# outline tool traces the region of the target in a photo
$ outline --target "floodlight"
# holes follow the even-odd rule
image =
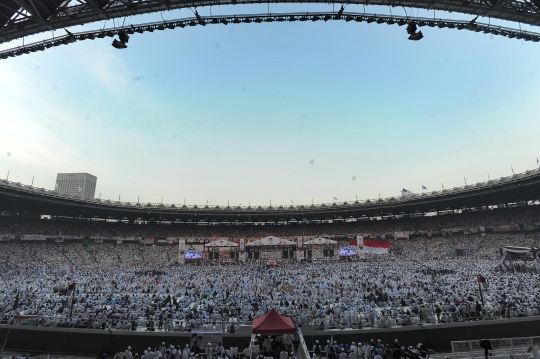
[[[129,35],[127,35],[124,31],[120,31],[118,35],[119,36],[119,40],[124,43],[128,43],[129,39]]]
[[[411,34],[408,39],[413,41],[417,41],[422,39],[423,37],[423,35],[421,31],[414,34]]]
[[[123,42],[119,41],[115,39],[114,38],[112,45],[114,47],[117,49],[123,49],[127,48],[127,45]]]

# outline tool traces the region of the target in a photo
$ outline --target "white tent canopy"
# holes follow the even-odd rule
[[[321,237],[318,237],[304,242],[304,245],[322,245],[335,244],[338,242],[335,240],[329,239]]]
[[[237,247],[240,245],[237,243],[222,239],[221,239],[219,240],[218,240],[205,244],[205,247]]]
[[[275,237],[276,236],[269,236],[262,238],[262,239],[247,243],[246,246],[279,246],[296,245],[296,242],[287,239]]]
[[[519,254],[530,253],[532,257],[533,258],[537,258],[539,250],[539,248],[522,247],[514,246],[502,246],[504,247],[500,247],[500,255],[504,257],[506,252],[515,253]]]

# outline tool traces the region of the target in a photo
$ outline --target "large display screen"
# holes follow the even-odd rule
[[[203,254],[202,250],[198,250],[190,249],[189,250],[185,252],[185,260],[198,260],[203,258]]]
[[[357,256],[358,254],[358,248],[355,246],[343,246],[345,247],[341,247],[339,251],[339,255],[343,257],[353,256]]]

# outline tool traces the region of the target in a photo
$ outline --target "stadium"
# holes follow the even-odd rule
[[[30,285],[23,291],[3,292],[4,314],[2,323],[8,326],[16,324],[49,329],[53,327],[82,332],[87,345],[72,347],[60,340],[65,332],[40,333],[49,343],[38,340],[28,343],[24,330],[5,336],[14,349],[24,345],[29,350],[89,353],[104,340],[94,333],[107,329],[114,334],[114,348],[134,340],[121,332],[151,333],[131,344],[135,353],[144,350],[149,343],[171,339],[170,335],[199,332],[203,335],[222,330],[221,340],[228,345],[246,335],[255,318],[272,308],[292,318],[302,329],[310,346],[315,346],[315,338],[331,337],[346,341],[373,335],[389,340],[395,336],[402,340],[426,342],[440,350],[449,350],[449,339],[435,339],[441,335],[437,330],[444,328],[452,341],[480,339],[493,328],[482,326],[479,321],[496,325],[494,333],[517,322],[524,337],[534,335],[538,313],[537,262],[535,250],[538,246],[540,218],[538,203],[540,171],[536,169],[508,177],[463,187],[404,197],[293,207],[206,207],[124,203],[81,198],[7,181],[1,183],[2,264],[4,280],[10,283],[23,273]],[[32,277],[55,283],[50,292],[32,287]],[[195,273],[206,273],[199,278],[213,278],[205,284],[189,280]],[[479,291],[477,280],[484,277],[490,287]],[[350,280],[352,273],[362,273],[361,285]],[[386,278],[394,278],[399,271],[402,279],[383,286]],[[316,278],[323,280],[314,294],[310,288]],[[508,285],[517,275],[520,283],[510,290]],[[277,298],[263,288],[282,292]],[[464,323],[483,333],[471,333]],[[418,335],[416,328],[421,325],[426,334]],[[198,293],[213,299],[195,299]],[[358,284],[365,293],[359,298]]]
[[[537,0],[324,1],[51,0],[0,0],[0,169],[8,174],[0,183],[0,359],[146,359],[489,359],[540,359],[540,160],[531,168],[528,160],[537,152],[539,73],[530,60],[538,57],[540,4]]]

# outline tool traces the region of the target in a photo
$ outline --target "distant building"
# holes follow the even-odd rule
[[[97,177],[87,173],[58,173],[55,186],[55,190],[63,195],[65,193],[78,196],[94,198],[97,180]]]

